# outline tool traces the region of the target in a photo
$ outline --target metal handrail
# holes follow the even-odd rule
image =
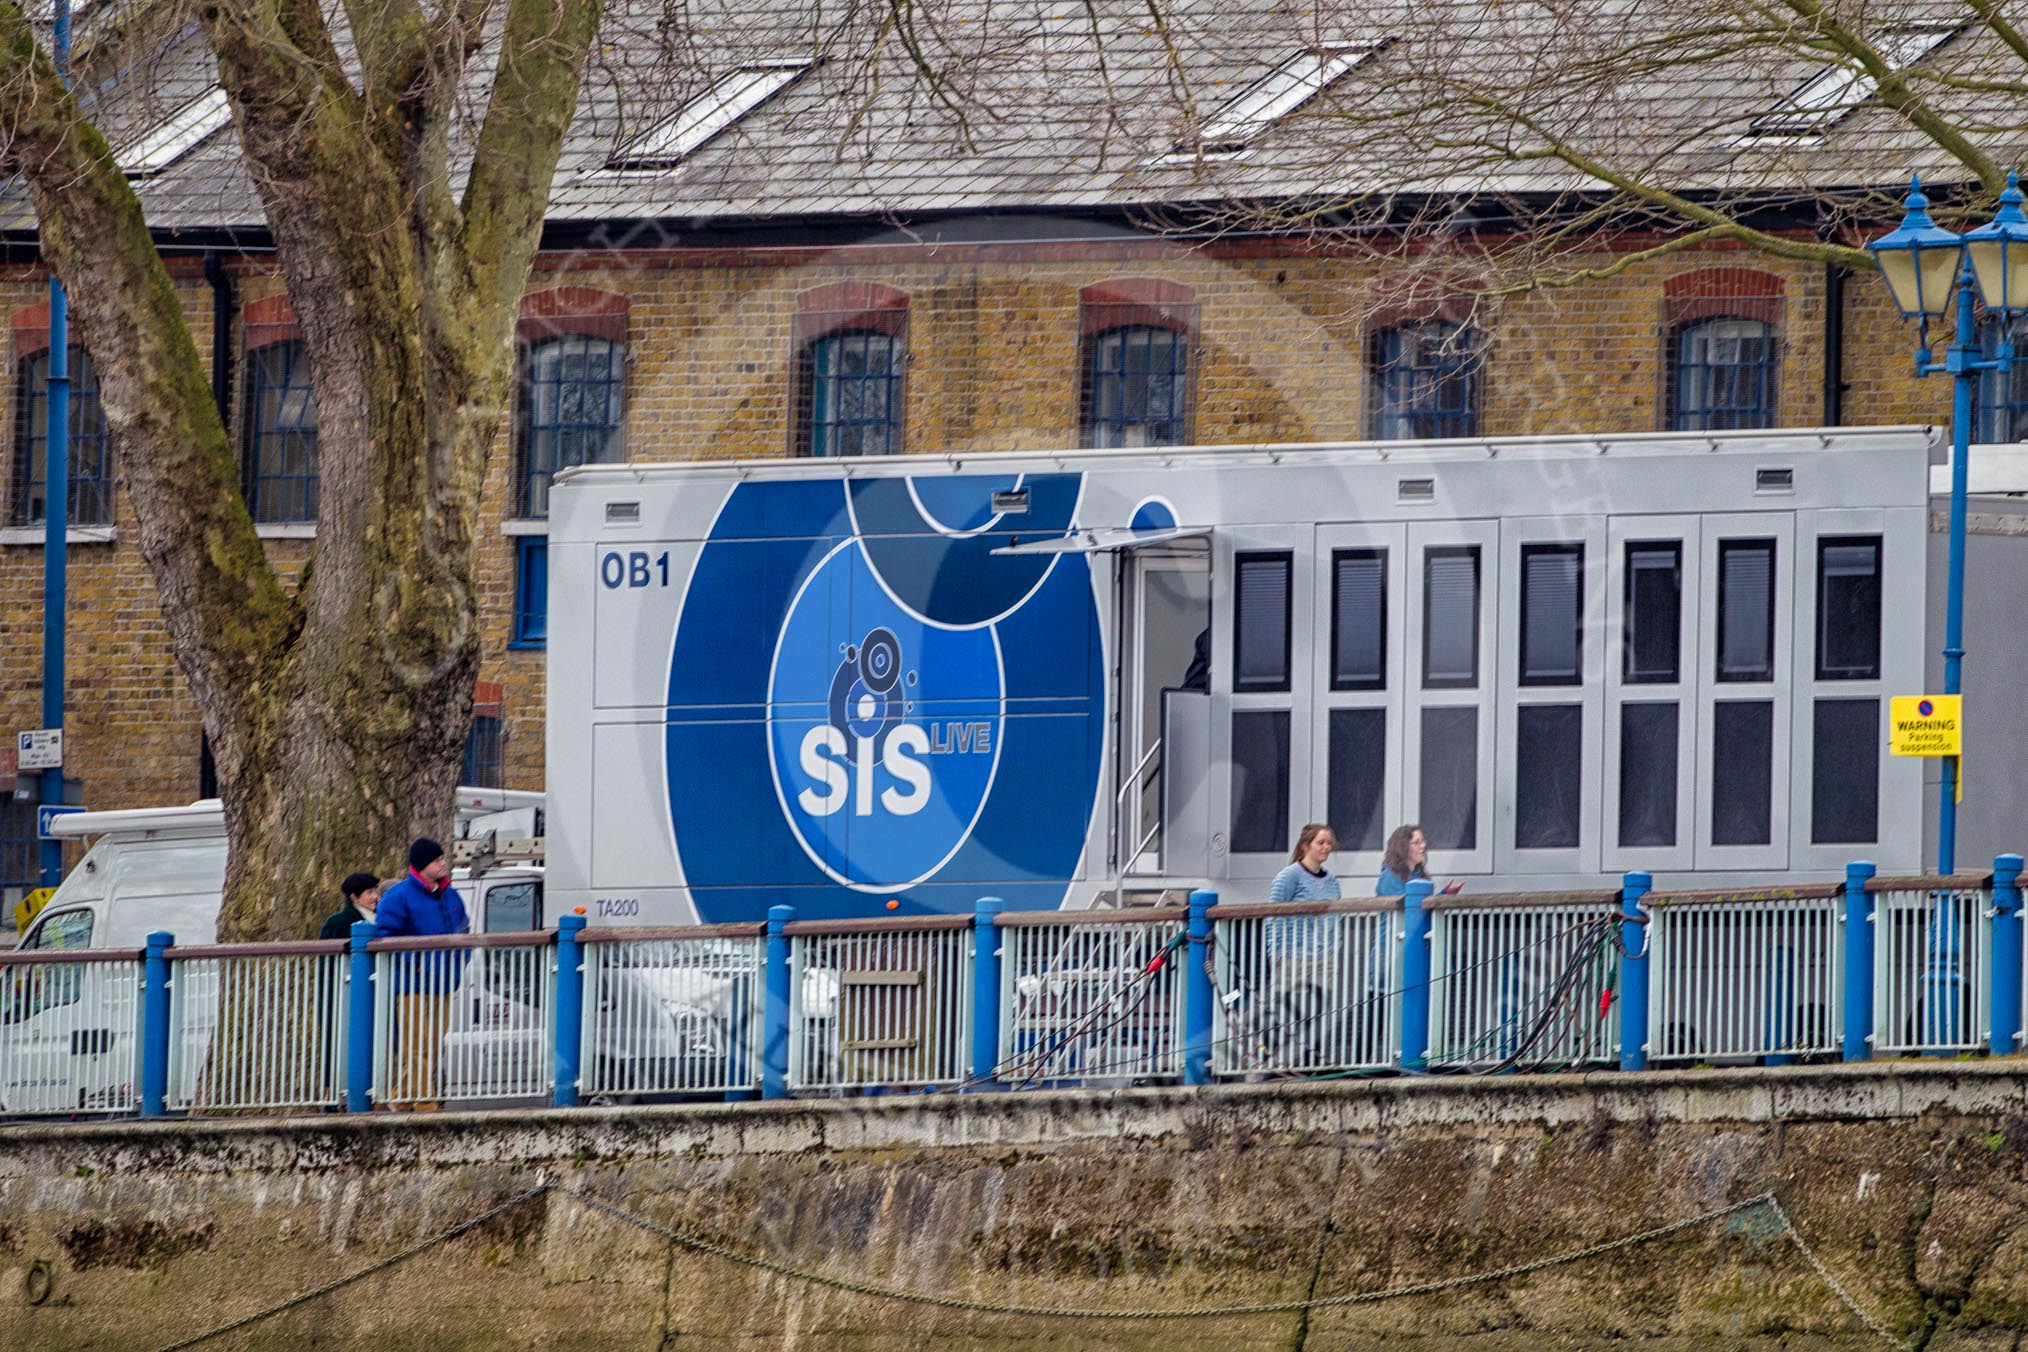
[[[1999,878],[1963,873],[1831,882],[1647,892],[1641,883],[1550,892],[1271,903],[1209,899],[1132,911],[1000,911],[989,898],[971,912],[587,930],[580,912],[554,930],[343,941],[292,941],[0,953],[0,1034],[36,1018],[35,1037],[0,1037],[0,1112],[285,1110],[371,1103],[620,1094],[850,1092],[864,1086],[1215,1079],[1257,1073],[1336,1074],[1418,1064],[1495,1065],[1526,1044],[1535,1056],[1639,1068],[1645,1061],[2007,1049],[2019,1044],[2017,920],[2020,892],[2010,865]],[[1157,746],[1134,767],[1137,781],[1161,763]],[[1617,918],[1649,928],[1624,944]]]
[[[1126,823],[1129,793],[1133,794],[1133,806],[1139,809],[1147,784],[1144,775],[1151,763],[1157,760],[1163,750],[1163,740],[1158,737],[1141,757],[1130,774],[1115,793],[1113,817],[1113,841],[1115,850],[1119,851],[1127,836]],[[1162,823],[1158,820],[1153,828],[1139,837],[1130,852],[1122,851],[1115,857],[1114,907],[1120,906],[1123,900],[1125,878],[1148,845],[1160,835]]]

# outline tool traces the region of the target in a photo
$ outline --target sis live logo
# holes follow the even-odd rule
[[[993,625],[938,625],[905,608],[884,586],[855,540],[837,547],[806,579],[781,630],[770,680],[769,748],[777,793],[785,819],[813,863],[836,882],[867,893],[910,887],[935,875],[967,840],[990,794],[999,763],[1005,712],[1003,659]]]

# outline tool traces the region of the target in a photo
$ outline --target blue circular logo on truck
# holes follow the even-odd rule
[[[1082,856],[1096,795],[1104,715],[1103,656],[1089,562],[1079,554],[1006,552],[1018,543],[1061,537],[1074,521],[1082,476],[1067,474],[756,481],[732,489],[692,568],[670,657],[666,744],[671,833],[685,882],[704,921],[758,920],[771,904],[788,903],[810,919],[884,913],[891,898],[908,911],[968,911],[982,894],[1030,907],[1059,905]],[[1000,516],[993,495],[1025,492],[1026,512]]]
[[[768,691],[770,753],[780,807],[805,854],[828,878],[853,889],[885,892],[912,887],[934,876],[970,834],[991,789],[1000,752],[1004,687],[998,641],[991,626],[960,628],[936,625],[906,610],[882,590],[856,540],[841,545],[806,579],[782,628]]]

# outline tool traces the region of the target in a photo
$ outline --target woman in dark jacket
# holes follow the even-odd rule
[[[380,879],[371,873],[361,871],[347,876],[341,884],[341,891],[345,898],[345,906],[324,921],[319,938],[325,940],[351,938],[351,926],[359,921],[373,921],[380,890]]]

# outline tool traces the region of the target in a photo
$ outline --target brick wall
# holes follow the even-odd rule
[[[621,253],[542,259],[529,291],[570,287],[622,296],[629,347],[627,449],[636,461],[784,455],[792,442],[798,297],[818,287],[873,283],[906,296],[905,445],[911,452],[1011,450],[1075,444],[1079,412],[1080,292],[1099,283],[1152,278],[1188,300],[1194,366],[1193,437],[1203,443],[1355,439],[1366,429],[1368,318],[1456,300],[1470,282],[1447,278],[1404,300],[1370,261],[1261,242],[1193,249],[1136,243],[742,253]],[[1685,297],[1742,290],[1772,301],[1782,334],[1777,401],[1784,426],[1821,422],[1824,269],[1726,249],[1677,254],[1600,282],[1483,302],[1474,312],[1486,335],[1482,428],[1487,435],[1654,430],[1663,424],[1664,320]],[[72,549],[69,667],[72,772],[85,779],[90,804],[107,808],[186,801],[198,792],[198,721],[166,643],[147,570],[135,549],[130,503],[119,500],[115,541]],[[480,570],[484,678],[504,690],[504,774],[510,787],[541,785],[545,652],[510,650],[515,578],[513,539],[505,532],[516,458],[510,417],[487,472]],[[1946,421],[1949,384],[1915,379],[1908,359],[1912,342],[1871,277],[1854,277],[1846,292],[1847,423]],[[39,725],[41,549],[0,543],[0,717],[7,729]],[[211,296],[195,267],[181,266],[178,279],[200,351],[210,356]],[[10,313],[44,298],[42,278],[20,269],[0,274],[0,305]],[[10,510],[17,415],[12,398],[0,401],[0,440],[11,470],[0,484],[0,510]],[[274,276],[244,268],[234,278],[240,306],[279,292]],[[292,578],[311,548],[308,540],[274,539],[270,555]],[[1720,272],[1758,274],[1745,284]]]

